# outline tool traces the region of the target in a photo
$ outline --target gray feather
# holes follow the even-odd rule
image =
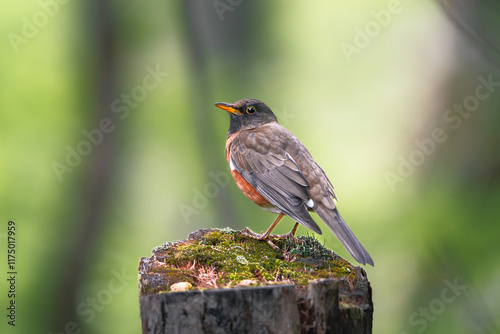
[[[373,266],[374,263],[371,257],[359,241],[345,222],[336,208],[332,210],[322,206],[318,206],[313,209],[321,218],[355,260],[362,264],[369,264]]]

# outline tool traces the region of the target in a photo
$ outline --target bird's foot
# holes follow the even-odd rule
[[[277,235],[271,234],[270,236],[275,239],[285,240],[283,239],[299,240],[293,235],[295,234],[291,232],[279,235]]]
[[[246,236],[253,239],[266,241],[272,248],[280,252],[280,248],[273,243],[272,239],[276,238],[277,236],[273,234],[267,234],[266,236],[266,233],[262,234],[258,234],[254,232],[247,227],[242,231],[242,235]]]
[[[289,233],[278,235],[273,235],[272,234],[273,238],[284,240],[282,239],[290,239],[294,241],[298,241],[298,238],[295,237],[295,235],[297,228],[299,225],[299,223],[296,223],[293,228]]]

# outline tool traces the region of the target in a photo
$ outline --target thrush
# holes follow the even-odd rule
[[[371,257],[355,236],[338,211],[335,194],[331,182],[303,144],[289,131],[280,125],[271,109],[264,103],[255,99],[245,99],[232,103],[215,103],[216,106],[230,113],[230,122],[225,149],[226,158],[235,182],[244,195],[262,208],[279,215],[264,234],[253,233],[249,228],[245,229],[246,235],[261,240],[265,240],[276,249],[271,239],[294,236],[298,225],[301,224],[318,234],[322,234],[321,229],[308,212],[315,211],[355,260],[362,264],[374,264]],[[285,214],[296,221],[291,233],[278,236],[270,233]]]

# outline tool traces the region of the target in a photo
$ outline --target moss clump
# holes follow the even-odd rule
[[[171,284],[182,281],[191,283],[194,289],[233,287],[250,281],[252,285],[283,284],[295,284],[298,288],[306,286],[309,281],[322,278],[335,278],[341,281],[340,288],[348,295],[356,290],[356,283],[362,271],[359,267],[354,267],[349,263],[326,248],[313,237],[299,237],[295,239],[274,240],[275,245],[279,247],[279,251],[274,249],[266,242],[249,238],[236,231],[227,229],[218,229],[200,230],[191,234],[187,240],[173,243],[167,243],[155,249],[152,258],[141,258],[140,271],[156,276],[154,287],[144,285],[140,294],[145,295],[169,290]],[[345,302],[349,302],[348,298],[340,298]]]

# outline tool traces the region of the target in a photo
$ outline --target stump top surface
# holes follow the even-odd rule
[[[323,246],[314,237],[299,237],[295,240],[288,239],[274,241],[281,251],[274,250],[268,243],[248,238],[231,229],[203,229],[190,234],[187,240],[166,243],[154,249],[151,258],[142,257],[139,264],[139,288],[141,297],[162,292],[169,292],[172,284],[180,282],[189,282],[193,289],[231,288],[251,285],[294,284],[299,293],[305,291],[308,281],[325,278],[331,278],[339,280],[339,299],[343,306],[366,304],[368,300],[369,284],[364,270],[351,264]]]

